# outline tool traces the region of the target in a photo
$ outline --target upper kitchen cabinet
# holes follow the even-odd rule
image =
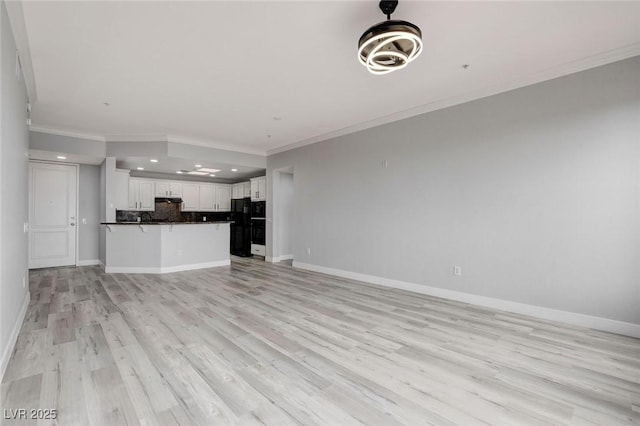
[[[155,188],[154,181],[147,179],[129,178],[128,191],[128,210],[147,211],[151,211],[155,210]]]
[[[222,184],[194,183],[183,183],[183,202],[182,211],[201,211],[222,212],[231,210],[231,195],[232,189],[230,185]]]
[[[217,203],[216,198],[216,187],[212,184],[199,184],[199,204],[198,211],[216,211],[216,207]]]
[[[232,199],[239,199],[244,198],[244,183],[237,183],[232,186]]]
[[[182,211],[198,211],[200,204],[200,185],[197,183],[183,183],[182,186]]]
[[[175,181],[162,181],[158,180],[160,181],[156,181],[156,186],[155,197],[182,197],[182,189],[183,183]]]
[[[127,210],[129,207],[129,176],[130,171],[123,169],[116,169],[115,189],[115,210]]]
[[[230,185],[220,184],[216,184],[216,197],[217,207],[216,211],[231,211],[231,195],[232,189]]]
[[[251,201],[262,201],[266,200],[266,176],[261,176],[263,177],[252,178],[250,183],[251,191]]]
[[[232,186],[232,199],[241,199],[247,197],[251,197],[251,183],[249,181],[245,182],[237,183]]]
[[[231,210],[231,204],[232,188],[230,185],[222,184],[200,184],[199,189],[200,192],[199,197],[200,200],[199,211],[214,211],[218,212],[229,211]]]

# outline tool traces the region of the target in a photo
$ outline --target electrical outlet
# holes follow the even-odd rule
[[[86,218],[82,218],[82,224],[85,225],[87,224],[87,220]]]
[[[27,222],[23,223],[23,231],[24,233],[28,233],[29,229],[29,224],[30,223]]]
[[[454,266],[453,269],[453,275],[456,276],[462,276],[462,270],[461,266]]]
[[[306,251],[308,256],[309,255],[311,254],[311,248],[307,248]]]

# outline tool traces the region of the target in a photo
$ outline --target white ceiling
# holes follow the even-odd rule
[[[384,19],[375,1],[276,2],[260,1],[87,2],[27,1],[22,5],[38,95],[32,111],[33,128],[110,137],[164,135],[175,139],[257,153],[275,152],[285,146],[314,141],[585,68],[640,54],[640,2],[401,2],[392,18],[409,20],[423,29],[424,53],[406,69],[384,76],[371,75],[357,62],[357,40],[368,27]]]

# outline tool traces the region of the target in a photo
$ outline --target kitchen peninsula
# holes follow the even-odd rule
[[[211,222],[103,222],[102,225],[106,227],[105,273],[166,273],[230,265],[230,221],[213,221]]]

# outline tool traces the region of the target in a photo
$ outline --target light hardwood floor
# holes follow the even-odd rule
[[[381,425],[540,425],[640,425],[640,340],[595,331],[299,270],[250,259],[234,258],[230,267],[161,275],[104,274],[99,267],[62,268],[33,271],[30,276],[32,302],[2,384],[2,409],[32,408],[57,409],[59,425],[177,424],[182,425],[266,424]],[[29,425],[37,421],[3,421],[7,424]]]

